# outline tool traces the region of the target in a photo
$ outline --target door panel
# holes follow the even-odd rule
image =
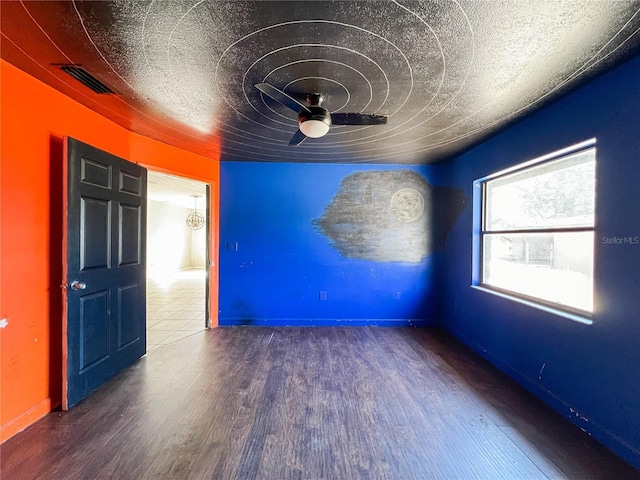
[[[92,269],[110,268],[110,222],[110,203],[104,200],[85,197],[81,197],[80,230],[81,253],[80,266],[80,270],[84,271]]]
[[[80,157],[80,162],[81,176],[80,181],[85,184],[104,188],[110,190],[112,181],[111,166],[97,161]]]
[[[107,290],[83,296],[79,298],[80,301],[79,322],[80,329],[79,336],[81,343],[79,344],[80,350],[79,373],[85,373],[102,361],[109,357],[109,317],[108,312],[110,301],[109,291]]]
[[[63,408],[69,408],[142,356],[146,350],[146,279],[145,275],[146,169],[73,139],[65,138],[67,188],[65,238],[66,242],[65,289],[65,314],[63,354],[65,358]]]
[[[138,340],[144,332],[140,331],[141,323],[138,317],[138,311],[137,304],[140,297],[139,285],[133,284],[118,287],[118,340],[117,344],[119,350],[127,347],[132,343]],[[147,326],[143,324],[143,330]]]
[[[120,204],[119,209],[119,246],[118,265],[121,267],[129,265],[139,265],[141,262],[141,247],[140,236],[142,232],[141,217],[141,211],[140,206]]]

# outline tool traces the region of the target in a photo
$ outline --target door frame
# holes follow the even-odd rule
[[[67,215],[69,202],[68,197],[68,185],[69,187],[68,174],[69,169],[68,160],[68,142],[63,137],[62,178],[62,210],[63,214],[62,223],[62,276],[60,285],[62,300],[62,327],[61,331],[62,339],[62,343],[61,347],[62,351],[62,379],[61,406],[62,410],[69,410],[68,399],[68,355],[66,346],[68,335],[68,327],[67,323],[68,313],[68,308],[67,281],[68,276],[67,253],[68,249],[67,230]]]
[[[164,174],[185,179],[199,182],[205,185],[206,192],[205,196],[206,200],[205,217],[206,222],[205,243],[206,243],[205,260],[205,328],[217,327],[217,320],[214,325],[212,313],[216,304],[217,306],[217,296],[218,292],[213,292],[212,284],[218,285],[212,281],[212,277],[217,278],[217,272],[213,271],[216,268],[215,253],[217,246],[216,238],[217,226],[217,218],[214,224],[213,212],[216,210],[212,207],[213,197],[211,192],[215,191],[214,187],[214,183],[211,179],[207,179],[186,175],[183,173],[172,170],[160,168],[152,164],[138,163],[150,172]],[[149,189],[147,189],[147,202],[148,196]],[[149,246],[149,242],[147,242],[147,249]]]
[[[206,214],[205,223],[207,230],[205,233],[205,244],[206,242],[205,253],[205,328],[211,328],[211,312],[210,271],[212,267],[211,256],[211,210],[210,206],[211,200],[211,185],[207,182],[205,188],[206,210],[205,208]]]

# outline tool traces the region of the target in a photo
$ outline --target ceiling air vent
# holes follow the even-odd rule
[[[97,79],[80,66],[74,65],[64,65],[59,67],[65,72],[73,77],[98,94],[115,94],[117,93]]]

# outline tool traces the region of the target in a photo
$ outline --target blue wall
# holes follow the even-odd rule
[[[494,138],[445,165],[444,179],[449,185],[461,188],[471,197],[473,180],[500,170],[594,137],[597,141],[596,232],[595,257],[595,309],[592,325],[586,325],[487,293],[470,287],[472,275],[472,209],[469,205],[459,218],[446,242],[438,285],[442,292],[440,310],[442,324],[451,332],[630,462],[640,467],[640,244],[607,244],[602,237],[640,237],[640,59],[636,58],[539,112],[526,118]]]
[[[321,216],[340,188],[342,180],[359,172],[415,172],[430,184],[437,184],[432,167],[368,166],[324,164],[291,164],[223,162],[221,166],[220,288],[219,325],[241,324],[286,325],[374,324],[382,325],[430,324],[434,321],[435,303],[433,287],[434,255],[428,255],[419,262],[375,261],[343,257],[312,222]],[[326,292],[326,300],[320,300],[320,291]]]

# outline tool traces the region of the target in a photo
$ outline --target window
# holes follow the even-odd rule
[[[500,173],[480,181],[481,195],[481,215],[479,266],[479,285],[563,310],[588,316],[593,310],[593,281],[595,182],[595,148],[591,141],[589,147],[549,158],[512,169],[507,173]]]

